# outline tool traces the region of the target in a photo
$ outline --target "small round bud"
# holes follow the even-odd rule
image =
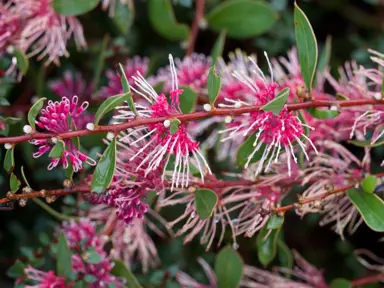
[[[228,124],[232,122],[233,118],[231,116],[227,116],[224,118],[224,122]]]
[[[24,125],[23,129],[24,133],[29,134],[31,134],[33,130],[31,126],[29,125]]]
[[[321,209],[322,207],[322,201],[318,200],[315,200],[312,205],[313,207],[313,208],[317,209]]]
[[[51,143],[56,144],[58,141],[59,140],[55,137],[52,137],[51,139]]]
[[[17,63],[17,58],[16,57],[12,57],[12,61],[11,59],[13,65],[16,65]]]
[[[72,181],[68,179],[65,179],[63,182],[63,187],[68,188],[70,188],[72,185]]]
[[[241,103],[240,102],[236,102],[234,106],[236,108],[240,108],[241,107]]]
[[[167,120],[164,121],[163,124],[165,128],[166,128],[170,127],[171,123],[171,121],[167,119]]]
[[[208,25],[208,24],[205,18],[200,18],[198,22],[198,27],[203,30],[207,29]]]
[[[383,96],[380,92],[376,92],[374,95],[374,98],[377,100],[381,100]]]
[[[310,100],[312,99],[311,94],[310,96],[308,89],[304,86],[300,85],[296,87],[296,95],[299,99],[306,100],[304,101]]]
[[[325,183],[324,188],[327,192],[330,192],[334,190],[334,186],[331,184],[326,184]]]
[[[12,149],[13,147],[13,145],[9,143],[5,143],[4,146],[6,150]]]
[[[10,45],[6,48],[6,52],[9,54],[13,54],[15,51],[15,47],[11,45]]]
[[[204,104],[203,109],[208,112],[210,112],[212,110],[212,106],[209,104]]]
[[[196,192],[196,187],[190,186],[188,189],[188,191],[194,193],[192,192]]]
[[[108,132],[106,136],[107,139],[111,141],[115,138],[115,134],[112,132]]]
[[[22,197],[19,201],[19,206],[21,207],[25,207],[27,203],[27,199],[23,198]]]
[[[41,189],[43,190],[40,190],[40,193],[41,197],[45,198],[46,196],[47,198],[48,193],[45,189]]]
[[[189,41],[187,40],[180,42],[180,47],[183,49],[187,49],[189,46]]]
[[[331,105],[329,109],[332,111],[338,111],[341,109],[336,105]]]
[[[96,126],[92,123],[87,123],[86,125],[86,129],[90,131],[94,131],[95,127]]]
[[[239,244],[237,243],[233,243],[232,247],[235,251],[236,250],[239,248]]]
[[[27,186],[22,189],[23,193],[32,193],[32,188],[28,186]]]
[[[6,194],[6,198],[9,200],[14,200],[16,198],[14,193],[13,193],[10,191],[9,190]]]
[[[57,198],[55,197],[57,196],[49,196],[51,197],[47,197],[45,198],[47,203],[51,203],[55,202]]]

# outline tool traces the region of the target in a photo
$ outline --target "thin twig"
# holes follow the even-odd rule
[[[192,54],[194,50],[197,37],[199,30],[200,26],[199,28],[200,21],[204,18],[204,14],[205,0],[196,0],[195,13],[194,21],[193,21],[190,34],[188,41],[188,47],[186,53],[186,55],[190,55]]]
[[[384,280],[384,273],[380,273],[375,275],[363,277],[352,281],[351,284],[352,287],[362,286],[363,285],[376,282],[383,280]]]

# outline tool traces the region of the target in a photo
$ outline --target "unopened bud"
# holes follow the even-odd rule
[[[40,193],[41,197],[45,198],[46,197],[48,196],[48,192],[44,189],[43,189],[39,191],[41,192]]]
[[[204,104],[203,107],[204,110],[208,112],[210,112],[212,110],[212,106],[209,104]]]
[[[199,28],[203,30],[207,29],[208,25],[208,24],[205,18],[200,18],[198,22],[198,24]]]
[[[95,127],[96,126],[92,123],[87,123],[86,125],[86,129],[90,131],[94,131]]]
[[[31,187],[27,186],[22,189],[23,193],[31,193],[32,191]]]
[[[10,191],[9,190],[6,194],[6,198],[9,200],[15,200],[16,196],[15,198],[15,194]]]
[[[13,145],[9,143],[5,143],[4,146],[6,150],[8,150],[14,147],[13,146]]]
[[[63,187],[68,188],[70,188],[72,185],[72,181],[68,179],[65,179],[63,182]]]
[[[374,98],[377,100],[381,100],[383,96],[380,92],[376,92],[374,95]]]
[[[51,143],[56,144],[58,141],[59,140],[55,137],[53,137],[50,139]]]
[[[224,122],[228,124],[232,122],[233,118],[234,117],[228,116],[227,115],[224,119]]]
[[[167,120],[164,121],[163,124],[165,128],[169,128],[171,124],[171,121],[167,119]]]
[[[13,54],[15,51],[15,47],[11,45],[9,45],[6,50],[7,53],[9,54]]]
[[[234,106],[236,108],[240,108],[241,107],[241,103],[240,102],[236,102]]]
[[[31,126],[29,125],[24,125],[23,129],[24,133],[29,134],[31,134],[33,130]]]
[[[108,132],[106,136],[107,139],[111,141],[115,138],[115,134],[112,132]]]
[[[307,101],[312,99],[312,97],[309,93],[308,89],[304,86],[300,85],[296,87],[296,96],[300,99]]]
[[[25,207],[27,203],[27,199],[23,198],[22,197],[19,201],[19,206],[21,207]]]
[[[331,110],[329,111],[340,111],[340,106],[338,105],[331,105],[329,109]]]

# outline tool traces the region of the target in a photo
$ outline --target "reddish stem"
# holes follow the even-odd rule
[[[384,280],[384,273],[380,273],[375,275],[363,277],[352,281],[351,284],[352,287],[362,286],[363,285],[371,283],[381,281],[379,280]]]
[[[204,18],[204,14],[205,0],[196,0],[195,13],[194,21],[193,21],[189,38],[188,43],[188,47],[186,53],[186,55],[190,55],[193,53],[195,46],[196,40],[199,30],[199,22]]]
[[[135,127],[163,122],[168,117],[156,117],[152,118],[137,118],[122,124],[99,126],[95,127],[95,130],[91,131],[85,129],[60,133],[45,133],[37,132],[27,135],[11,137],[4,137],[0,138],[0,144],[10,143],[11,144],[15,144],[35,139],[48,139],[54,137],[61,139],[75,138],[76,137],[99,133],[112,132],[117,135],[120,131]],[[232,116],[234,117],[246,113],[261,111],[262,105],[252,105],[254,106],[249,106],[237,108],[216,108],[209,112],[202,111],[185,114],[177,114],[172,116],[172,118],[176,118],[183,122],[195,120],[213,116]],[[314,100],[302,103],[288,104],[285,106],[291,111],[314,107],[329,107],[332,105],[343,107],[370,105],[384,105],[384,100],[377,100],[373,98],[371,99],[347,100],[338,101],[330,100]]]

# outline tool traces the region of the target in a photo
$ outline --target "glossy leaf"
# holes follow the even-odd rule
[[[184,113],[185,114],[190,113],[195,111],[195,109],[197,101],[197,91],[196,91],[190,87],[186,86],[181,86],[180,89],[184,90],[179,99],[180,103],[180,108],[183,114]]]
[[[228,36],[235,38],[247,38],[259,35],[271,29],[277,19],[277,15],[273,9],[266,3],[260,1],[244,0],[229,0],[231,1],[226,1],[218,5],[211,11],[210,11],[206,17],[209,27],[213,30],[219,32],[223,30],[227,31]]]
[[[214,67],[212,67],[209,72],[208,79],[208,97],[211,104],[213,106],[216,100],[219,95],[221,87],[221,79],[216,73]]]
[[[217,204],[218,198],[217,194],[213,191],[208,189],[198,189],[195,194],[195,206],[196,212],[199,216],[201,219],[205,219],[211,217],[214,210]]]
[[[274,99],[262,107],[261,106],[261,110],[266,111],[271,111],[274,115],[278,116],[286,103],[288,99],[290,92],[290,88],[285,88],[279,92]]]
[[[17,177],[14,173],[11,173],[10,178],[10,188],[13,193],[17,192],[21,184],[21,183]]]
[[[176,119],[174,119],[171,121],[170,128],[170,134],[172,135],[176,133],[177,133],[177,132],[179,128],[180,122],[181,124],[180,120]]]
[[[69,162],[69,159],[67,159],[68,163],[68,167],[65,171],[65,175],[66,179],[68,179],[72,181],[73,180],[73,176],[74,172],[73,166],[70,160]]]
[[[382,199],[375,194],[370,194],[363,191],[359,189],[351,188],[346,193],[349,198],[354,205],[358,210],[360,214],[363,218],[366,224],[373,230],[379,232],[384,232],[384,203]]]
[[[148,0],[148,10],[150,22],[151,22],[154,29],[161,35],[169,40],[174,41],[182,41],[187,39],[189,34],[189,28],[187,25],[178,23],[175,18],[172,6],[169,0]]]
[[[349,143],[359,147],[367,147],[371,148],[380,146],[384,144],[384,139],[379,139],[379,140],[372,144],[372,141],[370,140],[351,140],[347,142]]]
[[[276,229],[281,228],[284,222],[284,216],[279,216],[279,215],[275,213],[276,214],[272,214],[267,223],[267,229]]]
[[[334,279],[330,284],[330,288],[350,288],[352,287],[352,283],[348,280],[341,278],[336,278],[338,279]]]
[[[132,93],[130,93],[130,86],[124,69],[120,62],[118,66],[119,68],[119,72],[124,93],[128,93],[128,96],[126,100],[131,111],[136,115],[137,115],[136,107],[134,102]]]
[[[52,158],[58,158],[62,157],[63,153],[65,149],[65,144],[63,140],[58,140],[56,144],[54,145],[49,154],[49,157]]]
[[[99,264],[102,260],[102,256],[95,250],[96,249],[92,247],[86,251],[83,256],[83,258],[86,263],[93,264]]]
[[[112,110],[118,106],[123,104],[123,103],[129,99],[130,92],[123,94],[121,94],[107,98],[99,107],[95,115],[94,122],[95,126],[98,125],[98,124],[100,120],[104,115]]]
[[[47,98],[40,98],[39,100],[34,103],[34,104],[30,109],[28,113],[28,122],[31,127],[35,130],[36,128],[35,124],[36,118],[43,106],[46,99]]]
[[[254,142],[256,139],[256,134],[253,134],[240,146],[237,152],[236,161],[237,166],[239,167],[243,167],[247,163],[248,159],[255,148],[255,146],[253,146]],[[262,145],[258,151],[254,154],[250,163],[252,163],[256,162],[261,159],[263,153],[265,149],[265,144],[262,144]]]
[[[339,111],[327,110],[323,109],[319,109],[311,107],[305,110],[313,117],[319,119],[329,119],[337,117],[340,113]]]
[[[222,30],[219,35],[213,47],[211,52],[211,56],[213,63],[214,64],[215,64],[218,58],[222,55],[224,48],[226,36],[226,30]]]
[[[372,175],[368,175],[362,182],[361,185],[364,191],[368,193],[373,193],[375,189],[377,181],[377,180],[376,176]]]
[[[8,277],[15,279],[20,277],[20,276],[24,275],[25,264],[23,264],[18,258],[15,263],[8,269],[6,273]]]
[[[7,150],[6,153],[4,160],[3,166],[5,170],[9,173],[11,173],[13,170],[15,165],[14,154],[14,147],[11,147],[13,148]]]
[[[132,25],[134,20],[135,13],[134,9],[134,5],[124,4],[120,1],[116,1],[116,5],[115,12],[113,17],[113,21],[115,25],[119,30],[122,34],[127,34],[127,33]]]
[[[15,49],[13,54],[17,61],[17,66],[20,71],[23,75],[26,75],[27,72],[29,67],[29,62],[28,58],[23,51],[19,49]]]
[[[220,251],[216,257],[215,264],[215,272],[217,279],[217,288],[231,288],[238,287],[242,278],[243,272],[243,268],[244,264],[242,259],[240,255],[234,250],[230,247],[226,246]]]
[[[275,229],[269,230],[266,225],[260,230],[261,231],[257,234],[256,241],[258,256],[258,258],[260,262],[263,266],[267,266],[275,258],[277,249],[277,243],[278,235],[280,231],[280,229]]]
[[[116,138],[114,138],[109,144],[100,159],[96,167],[93,175],[92,180],[91,186],[92,192],[101,193],[109,186],[112,181],[116,165]]]
[[[56,269],[58,277],[59,276],[67,277],[72,273],[71,252],[68,246],[67,241],[63,232],[61,232],[58,237],[57,252],[56,257],[57,255],[57,265]]]
[[[277,254],[280,264],[280,266],[284,267],[288,269],[292,269],[294,262],[293,258],[293,254],[286,244],[283,241],[279,239],[277,241]]]
[[[325,70],[329,63],[331,55],[332,43],[332,37],[330,36],[329,35],[326,39],[325,44],[319,57],[319,60],[317,68],[317,73],[321,75],[322,74],[326,71]]]
[[[138,281],[131,271],[125,265],[122,261],[118,260],[112,260],[112,261],[114,265],[111,271],[112,275],[124,278],[126,281],[125,283],[127,287],[132,288],[142,288]]]
[[[53,0],[52,2],[52,6],[54,9],[56,13],[67,16],[75,16],[79,15],[84,14],[92,10],[97,6],[100,1],[101,0]]]
[[[310,94],[311,94],[314,77],[315,74],[318,56],[318,51],[316,38],[310,23],[307,17],[303,11],[299,7],[295,1],[294,16],[296,42],[301,70],[302,75],[306,86]]]

